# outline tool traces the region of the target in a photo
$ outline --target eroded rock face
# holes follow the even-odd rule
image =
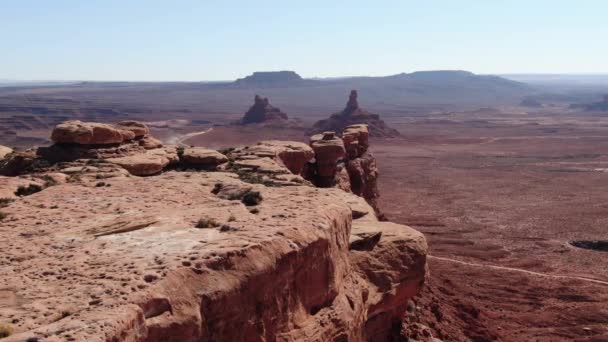
[[[370,135],[374,137],[396,137],[400,135],[398,131],[387,126],[385,122],[381,120],[379,115],[370,113],[360,108],[359,104],[357,99],[358,95],[356,90],[352,90],[345,108],[340,112],[333,114],[327,119],[317,121],[309,131],[308,134],[316,134],[327,131],[333,131],[341,134],[346,127],[359,124],[364,124],[368,126]]]
[[[13,152],[14,151],[10,148],[5,146],[0,145],[0,160],[2,159],[9,154]]]
[[[270,105],[268,98],[263,98],[258,95],[255,95],[254,102],[253,106],[247,111],[241,121],[242,124],[264,123],[269,122],[284,121],[288,120],[288,116],[279,109]]]
[[[335,187],[353,193],[366,199],[371,206],[376,209],[376,214],[383,218],[377,203],[379,195],[377,184],[378,172],[375,159],[369,151],[369,133],[367,125],[358,124],[345,127],[341,139],[333,132],[326,132],[322,134],[313,135],[310,140],[310,144],[315,152],[315,162],[312,167],[314,171],[309,175],[309,179],[318,187]]]
[[[426,243],[422,234],[406,226],[379,221],[374,209],[358,193],[364,194],[374,175],[375,162],[368,151],[364,126],[349,128],[343,139],[349,142],[350,150],[333,132],[313,138],[311,145],[271,140],[221,153],[200,148],[179,150],[174,146],[146,149],[136,141],[113,146],[61,149],[62,153],[77,152],[78,158],[52,162],[33,173],[0,179],[0,193],[10,199],[3,203],[0,248],[8,258],[0,258],[0,298],[9,298],[0,305],[0,323],[9,325],[15,332],[6,341],[44,340],[115,341],[385,341],[399,338],[402,318],[408,299],[418,293],[426,278]],[[317,189],[302,176],[319,173],[319,159],[335,173],[320,171],[342,185]],[[221,171],[189,171],[184,155],[200,161],[210,156]],[[15,195],[17,187],[36,184],[41,190],[21,196]],[[30,151],[38,163],[46,152]],[[368,182],[355,187],[358,177]]]

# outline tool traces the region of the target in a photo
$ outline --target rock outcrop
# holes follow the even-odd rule
[[[332,131],[342,133],[345,128],[357,124],[364,124],[368,126],[369,130],[369,135],[373,137],[396,137],[400,135],[398,131],[387,126],[385,122],[381,120],[378,114],[373,114],[366,111],[360,107],[357,99],[358,95],[356,90],[352,90],[346,105],[342,111],[334,114],[327,119],[317,121],[309,131],[308,134],[317,134],[328,131]]]
[[[349,173],[347,163],[368,158],[366,126],[349,126],[341,138],[329,133],[310,145],[295,142],[269,141],[218,152],[200,148],[182,149],[170,146],[145,150],[137,140],[147,136],[137,136],[116,146],[77,145],[61,151],[78,153],[66,161],[46,160],[38,150],[32,150],[36,166],[33,172],[21,170],[19,177],[0,177],[1,210],[0,247],[6,257],[0,259],[3,275],[0,279],[0,322],[14,333],[3,341],[264,341],[384,341],[401,339],[402,321],[408,299],[418,294],[427,276],[426,243],[422,234],[406,226],[379,221],[374,209],[361,196],[335,188],[314,187],[319,168],[318,159],[324,160],[324,175],[330,176],[330,161],[344,169],[350,185],[356,183]],[[215,166],[198,172],[190,166],[197,162]],[[378,176],[358,164],[365,179]]]
[[[256,94],[254,98],[254,103],[245,114],[240,123],[245,125],[249,124],[272,123],[279,123],[284,122],[288,120],[288,116],[279,109],[270,105],[268,98],[263,98]]]
[[[375,158],[368,150],[369,144],[368,140],[369,134],[367,125],[359,124],[344,127],[341,139],[333,131],[311,136],[310,144],[315,153],[315,161],[312,166],[313,172],[308,178],[318,187],[336,187],[353,193],[366,199],[371,206],[375,209],[378,216],[384,219],[377,204],[379,194],[377,185],[378,171]]]
[[[0,145],[0,160],[4,159],[7,155],[13,152],[14,151],[10,148],[5,146]]]

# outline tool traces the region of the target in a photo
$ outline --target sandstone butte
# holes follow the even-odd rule
[[[7,154],[0,162],[0,193],[1,202],[0,241],[0,331],[7,336],[1,342],[28,341],[388,341],[404,338],[403,316],[409,300],[421,290],[427,276],[425,237],[407,226],[379,220],[375,207],[377,170],[373,156],[368,151],[368,133],[366,125],[347,126],[341,138],[331,131],[311,138],[311,144],[275,140],[216,152],[200,147],[165,146],[150,136],[144,124],[125,122],[114,125],[71,121],[58,125],[52,133],[53,145]]]
[[[364,124],[368,127],[369,135],[375,137],[397,137],[401,134],[396,130],[391,128],[382,120],[378,114],[370,113],[360,107],[358,100],[358,91],[352,90],[349,95],[345,108],[341,111],[333,114],[327,119],[317,121],[308,132],[311,134],[318,134],[327,131],[333,131],[341,133],[348,127],[359,124]]]

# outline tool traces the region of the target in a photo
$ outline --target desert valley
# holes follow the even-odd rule
[[[460,71],[426,71],[381,77],[303,78],[293,71],[261,72],[227,82],[69,82],[58,84],[0,84],[0,224],[2,257],[0,263],[0,341],[528,341],[607,341],[608,332],[608,82],[555,82],[516,75],[492,76]]]

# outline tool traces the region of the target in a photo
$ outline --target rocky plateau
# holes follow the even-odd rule
[[[52,145],[21,151],[0,148],[0,226],[2,255],[0,259],[0,338],[5,341],[367,341],[434,340],[428,330],[406,323],[409,300],[420,292],[428,275],[426,262],[427,248],[425,237],[413,228],[385,221],[378,207],[377,162],[368,150],[370,130],[363,124],[345,126],[338,134],[328,131],[311,137],[309,144],[274,140],[217,151],[201,147],[166,145],[151,136],[147,126],[134,120],[110,124],[70,121],[57,125],[51,134]]]

